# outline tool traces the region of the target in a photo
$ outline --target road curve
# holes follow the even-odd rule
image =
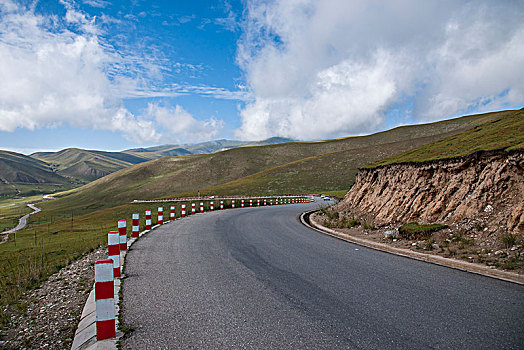
[[[305,227],[298,220],[299,213],[319,205],[312,204],[237,209],[196,215],[164,225],[144,236],[133,245],[126,259],[126,277],[123,284],[123,325],[135,329],[122,340],[122,349],[232,349],[447,349],[518,349],[524,347],[524,287],[506,282],[368,249],[327,236]]]
[[[21,217],[18,224],[15,228],[7,230],[3,232],[0,233],[4,234],[8,234],[13,233],[25,227],[27,223],[27,218],[31,215],[35,214],[41,211],[42,210],[32,204],[28,204],[26,205],[34,211]]]

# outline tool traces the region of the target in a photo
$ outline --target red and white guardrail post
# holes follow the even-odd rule
[[[260,201],[258,198],[257,203],[257,207],[261,206],[260,205]]]
[[[158,207],[158,224],[161,225],[163,224],[163,207]]]
[[[192,212],[191,210],[192,215],[196,214],[196,204],[194,203],[191,204],[192,208]]]
[[[200,212],[203,213],[204,213],[204,203],[202,202],[200,202]]]
[[[250,198],[250,207],[254,206],[253,205],[252,201],[253,202]]]
[[[220,210],[223,210],[224,208],[224,202],[222,201],[220,201]]]
[[[132,216],[132,237],[137,238],[139,237],[139,213],[133,213]]]
[[[110,339],[116,336],[115,306],[114,303],[114,285],[113,262],[111,259],[104,259],[95,261],[95,296],[96,318],[96,334],[97,340]]]
[[[183,204],[181,206],[181,217],[185,217],[186,215],[186,206],[187,205]]]
[[[271,198],[270,200],[270,206],[274,205],[273,204],[273,200]]]
[[[213,211],[214,209],[214,203],[212,200],[210,203],[210,211]]]
[[[175,206],[170,206],[170,221],[174,221],[175,219]]]
[[[146,230],[151,230],[152,226],[151,215],[151,210],[147,210],[145,211],[146,221]]]
[[[232,207],[234,210],[235,206],[235,200],[232,200]]]
[[[108,258],[113,260],[113,274],[115,278],[119,277],[121,276],[120,267],[120,240],[118,231],[110,231],[108,234]]]
[[[242,198],[241,203],[241,208],[244,208],[244,201]]]
[[[265,206],[267,205],[267,201],[265,198],[263,204]]]
[[[127,237],[126,220],[119,220],[118,223],[119,240],[120,244],[120,251],[126,251],[127,249]]]

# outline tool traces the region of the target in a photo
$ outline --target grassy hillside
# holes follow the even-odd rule
[[[371,164],[365,167],[373,167],[395,163],[414,162],[419,162],[435,160],[469,155],[477,151],[485,150],[506,149],[504,150],[524,149],[524,109],[499,116],[483,124],[463,132],[422,146],[398,155],[387,158]]]
[[[441,135],[430,136],[383,144],[379,144],[353,149],[337,151],[316,156],[309,157],[267,169],[249,176],[243,177],[234,181],[219,185],[201,189],[202,194],[214,194],[223,195],[233,193],[272,194],[288,193],[312,193],[346,191],[353,184],[358,168],[370,161],[383,158],[393,152],[401,152],[433,141],[442,137]],[[189,195],[194,193],[186,193]]]
[[[288,193],[347,190],[353,181],[358,167],[369,163],[463,131],[507,113],[502,112],[482,115],[471,116],[430,124],[401,127],[371,135],[314,142],[294,142],[256,147],[242,147],[211,154],[161,158],[121,170],[84,186],[77,191],[59,200],[48,203],[49,209],[72,208],[80,213],[86,213],[92,210],[110,207],[137,199],[163,198],[197,193],[199,189],[201,194]]]
[[[106,152],[73,148],[69,148],[58,152],[46,152],[36,153],[30,156],[50,164],[59,174],[73,178],[79,181],[87,182],[95,180],[108,174],[130,166],[136,164],[147,161],[149,158],[140,157],[135,155],[118,152]]]
[[[5,151],[0,151],[0,197],[27,196],[38,193],[53,192],[62,189],[70,188],[72,185],[69,180],[54,172],[50,166],[44,162],[18,153]]]

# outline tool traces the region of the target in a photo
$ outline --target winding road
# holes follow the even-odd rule
[[[298,219],[300,212],[317,207],[318,203],[239,209],[200,214],[161,226],[136,242],[127,255],[123,291],[123,324],[134,329],[121,341],[123,349],[358,349],[522,349],[524,345],[524,286],[372,250],[327,236],[302,225]]]
[[[32,204],[28,204],[26,205],[34,211],[23,216],[19,219],[19,223],[15,228],[1,232],[3,234],[8,234],[13,233],[25,227],[27,223],[27,218],[31,215],[32,215],[41,211],[42,210]]]

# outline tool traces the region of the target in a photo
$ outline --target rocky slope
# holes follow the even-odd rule
[[[520,236],[524,235],[524,152],[520,150],[511,152],[500,151],[478,152],[469,156],[423,163],[397,164],[370,169],[361,169],[357,175],[355,184],[337,207],[338,211],[363,221],[379,226],[412,222],[453,224],[466,223],[470,226],[481,227],[486,234],[497,233],[511,233]]]

